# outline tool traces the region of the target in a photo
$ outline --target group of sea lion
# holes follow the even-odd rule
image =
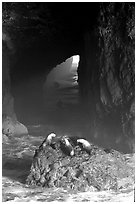
[[[66,152],[68,152],[69,156],[74,156],[75,154],[74,150],[74,146],[79,145],[81,149],[85,151],[90,154],[91,148],[91,144],[85,139],[77,137],[69,137],[65,135],[61,137],[59,137],[54,133],[50,133],[40,146],[40,148],[44,148],[48,145],[49,145],[54,148],[55,143],[59,141],[60,143],[60,144],[64,145],[64,148],[66,148]]]

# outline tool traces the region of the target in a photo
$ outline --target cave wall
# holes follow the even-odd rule
[[[2,136],[3,142],[7,141],[8,139],[8,137],[16,135],[28,134],[27,128],[24,125],[17,121],[16,112],[15,114],[14,105],[14,99],[11,92],[11,79],[10,75],[11,67],[13,63],[13,59],[17,58],[16,57],[16,55],[13,43],[12,42],[8,33],[4,32],[4,28],[3,30],[2,37]]]
[[[135,118],[134,114],[135,110],[135,82],[134,77],[135,73],[134,58],[134,44],[135,40],[134,31],[134,24],[135,20],[134,15],[134,4],[119,4],[111,3],[106,5],[102,5],[98,24],[95,30],[89,31],[85,34],[83,50],[81,54],[79,66],[78,70],[80,91],[81,95],[81,101],[84,105],[87,116],[87,127],[86,127],[88,136],[97,143],[105,146],[115,148],[124,152],[134,151],[134,122]]]
[[[7,35],[6,33],[3,33],[2,50],[2,112],[3,118],[7,116],[11,117],[14,120],[16,120],[16,115],[14,109],[14,100],[11,93],[11,87],[10,72],[11,58],[13,53],[12,52],[13,49],[12,44],[10,41],[10,39]]]

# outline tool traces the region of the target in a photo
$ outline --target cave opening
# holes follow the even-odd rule
[[[55,67],[51,68],[50,72],[44,72],[41,74],[33,74],[29,77],[22,81],[18,80],[17,82],[11,80],[12,86],[12,92],[14,96],[15,108],[16,114],[20,121],[26,124],[38,124],[39,122],[45,122],[47,113],[52,109],[53,111],[57,108],[63,109],[67,108],[68,104],[77,105],[79,100],[78,81],[78,75],[77,71],[79,60],[79,55],[74,55]],[[17,63],[17,67],[22,65],[22,70],[24,70],[26,65],[35,68],[36,64],[32,60],[29,64],[27,60],[28,65],[25,63],[22,64],[22,60],[21,63]],[[46,118],[52,118],[52,110]],[[37,66],[41,67],[40,66],[40,61]],[[43,62],[42,66],[46,66]],[[27,72],[23,74],[27,76]],[[30,118],[25,116],[28,114]],[[13,72],[12,75],[16,75]],[[38,119],[41,117],[41,120]],[[43,117],[42,116],[43,112]],[[54,117],[55,119],[55,114]]]
[[[37,63],[32,58],[28,59],[25,54],[25,57],[18,58],[15,68],[11,74],[11,87],[12,93],[14,97],[14,107],[18,120],[29,128],[29,127],[52,126],[56,126],[59,132],[67,132],[73,135],[73,134],[82,135],[85,130],[86,124],[85,118],[87,118],[81,99],[80,94],[78,80],[78,68],[80,60],[80,55],[76,54],[66,59],[65,59],[54,67],[50,67],[47,72],[45,70],[41,72],[33,73],[32,68],[36,69],[35,67],[47,67],[46,62],[37,56]],[[21,67],[22,72],[23,73],[17,71],[17,67]],[[26,76],[23,81],[23,75]],[[36,134],[38,136],[39,134],[39,130]],[[31,73],[29,77],[30,71]]]
[[[43,87],[44,97],[45,110],[45,114],[47,121],[55,124],[70,130],[77,129],[81,129],[82,123],[81,118],[83,118],[82,114],[82,106],[79,93],[78,77],[77,68],[78,70],[79,59],[79,55],[74,55],[52,69],[47,76]]]

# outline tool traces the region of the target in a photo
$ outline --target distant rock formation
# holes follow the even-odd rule
[[[19,135],[19,136],[23,135],[27,135],[28,133],[28,131],[26,127],[21,123],[7,116],[7,117],[3,119],[2,126],[3,142],[7,141],[8,138],[12,136]]]

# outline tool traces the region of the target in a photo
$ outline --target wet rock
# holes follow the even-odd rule
[[[73,145],[74,150],[74,154],[75,155],[71,156],[62,151],[61,146],[61,141],[63,137],[61,135],[56,142],[56,146],[53,147],[49,145],[40,148],[36,150],[31,167],[30,173],[27,179],[27,184],[31,186],[40,186],[49,188],[50,187],[55,187],[59,188],[60,187],[68,190],[85,191],[90,188],[93,191],[108,190],[112,190],[117,191],[126,186],[133,187],[134,181],[134,168],[130,165],[127,164],[126,160],[124,155],[114,150],[108,151],[91,144],[91,151],[92,152],[88,153],[82,149],[77,144]]]
[[[19,135],[28,134],[28,130],[27,129],[24,125],[19,122],[15,120],[15,121],[11,118],[7,116],[3,121],[2,126],[2,131],[3,135],[6,135],[8,137],[16,135]]]

